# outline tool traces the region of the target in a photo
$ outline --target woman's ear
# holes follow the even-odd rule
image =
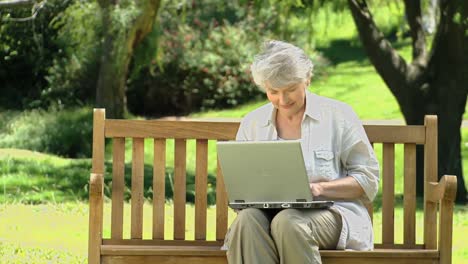
[[[310,79],[306,80],[305,85],[306,83],[306,87],[307,89],[310,85]]]

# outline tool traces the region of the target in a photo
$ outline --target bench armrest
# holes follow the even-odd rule
[[[103,191],[104,179],[103,174],[92,173],[90,176],[89,187],[89,232],[88,255],[88,264],[100,263],[100,247],[102,243],[103,210],[103,201],[104,196]]]
[[[427,186],[428,189],[427,194],[428,194],[427,199],[432,202],[441,202],[442,200],[451,201],[451,202],[455,201],[457,186],[457,180],[456,176],[450,175],[443,175],[439,182],[429,182]]]
[[[457,185],[457,180],[456,176],[448,175],[444,175],[438,183],[431,182],[427,185],[428,191],[427,201],[439,203],[439,234],[438,249],[440,253],[440,263],[452,263],[452,243],[453,221],[454,202],[456,197]]]

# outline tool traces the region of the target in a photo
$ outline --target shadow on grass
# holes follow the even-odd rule
[[[367,56],[363,48],[360,44],[358,39],[337,39],[332,41],[326,46],[320,46],[316,49],[324,54],[323,55],[331,61],[333,65],[336,65],[345,62],[354,61],[359,63],[363,63],[367,60]]]
[[[88,198],[88,185],[91,168],[91,160],[75,160],[71,161],[66,165],[57,165],[47,160],[40,161],[12,158],[9,159],[0,159],[0,201],[5,202],[17,202],[33,204],[52,202],[79,201],[86,201]],[[145,199],[152,200],[153,193],[152,184],[152,180],[153,170],[152,166],[145,165],[144,170],[144,188],[143,190]],[[186,201],[193,203],[195,199],[195,175],[188,171],[186,179],[187,184],[186,193]],[[173,196],[173,168],[167,168],[165,180],[165,195],[167,200],[171,200]],[[107,198],[111,198],[112,172],[112,163],[106,163],[106,172],[104,182],[104,193]],[[131,195],[131,164],[125,164],[125,181],[124,200],[129,202]],[[207,197],[209,206],[215,203],[215,197],[216,183],[214,175],[208,175],[208,193]]]
[[[88,201],[88,185],[91,168],[91,161],[87,159],[79,160],[71,160],[67,165],[58,165],[48,160],[39,161],[35,160],[15,158],[0,159],[0,202],[17,202],[31,204],[47,203],[51,202],[56,203],[70,201]],[[151,201],[153,194],[152,183],[153,167],[145,164],[144,169],[144,198]],[[194,203],[195,199],[195,177],[192,172],[188,172],[186,179],[186,200],[190,203]],[[174,179],[173,168],[166,168],[165,191],[166,200],[172,200],[174,191],[173,185]],[[215,204],[216,200],[216,179],[214,175],[209,174],[208,179],[207,198],[209,206]],[[112,174],[112,163],[106,163],[106,173],[104,181],[104,193],[107,198],[111,198]],[[125,164],[125,181],[124,200],[129,202],[131,195],[131,164]],[[380,192],[373,202],[374,207],[374,211],[381,211],[383,200]],[[403,194],[396,194],[394,197],[394,204],[395,208],[403,208]],[[423,206],[422,198],[417,198],[417,208],[422,210]]]
[[[365,64],[370,64],[366,53],[359,39],[355,38],[348,39],[337,39],[333,40],[326,46],[318,46],[317,50],[323,53],[324,56],[330,60],[333,65],[336,65],[341,63],[353,61],[360,64],[367,63]],[[394,36],[387,36],[387,40],[389,40],[393,48],[397,50],[401,49],[407,46],[411,46],[411,41],[408,37],[401,40],[399,40]]]
[[[383,203],[383,199],[382,194],[380,191],[375,198],[373,202],[373,207],[374,211],[381,211],[382,209]],[[404,199],[403,194],[395,194],[394,197],[394,208],[404,208]],[[423,199],[422,197],[416,197],[416,207],[418,210],[422,210],[424,206]]]

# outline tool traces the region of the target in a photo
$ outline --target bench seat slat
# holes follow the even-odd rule
[[[220,263],[227,264],[226,256],[180,256],[176,257],[168,255],[150,256],[149,255],[143,256],[129,256],[107,255],[102,257],[102,264],[146,264],[150,263],[165,264],[185,263],[196,264],[218,264]]]
[[[225,256],[227,252],[216,246],[142,246],[138,245],[134,246],[122,245],[103,245],[101,248],[101,255],[168,255],[181,256],[185,255],[192,256]],[[364,257],[369,258],[431,258],[437,258],[440,253],[436,250],[414,249],[376,249],[372,251],[355,251],[333,250],[320,250],[321,257],[332,257],[360,258]]]
[[[149,256],[151,255],[139,256],[122,256],[104,255],[102,259],[102,264],[126,264],[130,263],[135,264],[145,264],[149,263],[168,264],[180,263],[201,264],[227,264],[227,260],[225,256],[183,256],[161,255]],[[360,257],[348,258],[333,256],[326,256],[322,258],[322,264],[375,264],[376,260],[380,264],[395,264],[395,258],[372,258]],[[437,259],[433,257],[416,257],[418,258],[398,259],[398,264],[438,264]]]
[[[211,246],[220,247],[223,245],[223,241],[217,240],[218,241],[194,240],[176,240],[146,239],[114,239],[103,239],[102,242],[103,245],[125,245],[154,246]],[[375,249],[400,249],[398,250],[407,249],[425,249],[425,244],[406,245],[408,244],[382,244],[378,243],[373,245]]]

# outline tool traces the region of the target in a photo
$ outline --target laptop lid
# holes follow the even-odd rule
[[[217,148],[219,160],[224,179],[229,201],[231,203],[243,202],[247,203],[288,202],[308,202],[312,201],[312,195],[309,188],[308,179],[307,175],[300,143],[300,140],[286,140],[284,141],[226,141],[217,143]]]

